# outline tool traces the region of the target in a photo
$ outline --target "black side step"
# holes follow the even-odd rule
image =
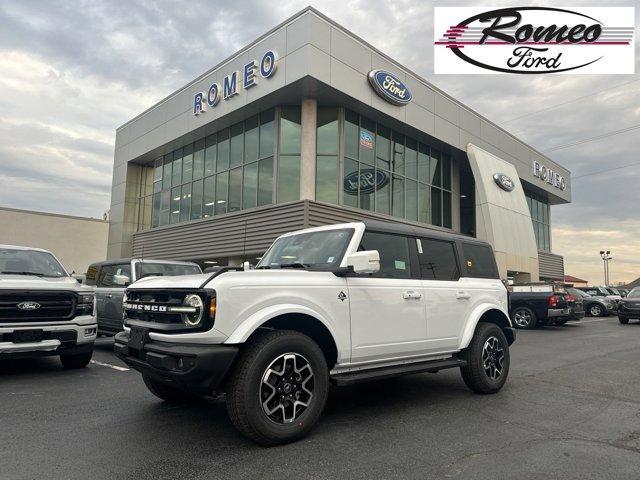
[[[331,377],[332,382],[339,386],[345,386],[357,383],[394,377],[400,375],[413,374],[427,372],[434,373],[440,370],[450,368],[462,367],[467,364],[466,360],[455,358],[440,360],[434,360],[425,362],[411,363],[358,371],[342,373],[335,375]]]

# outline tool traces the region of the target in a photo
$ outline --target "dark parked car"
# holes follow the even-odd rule
[[[576,288],[568,288],[567,291],[577,298],[582,298],[585,312],[587,316],[598,317],[607,316],[616,311],[617,306],[615,302],[601,295],[595,296]]]
[[[571,319],[571,314],[575,304],[575,299],[569,295],[563,292],[545,291],[515,291],[510,294],[510,315],[515,327],[523,329],[532,329],[537,326],[548,325],[562,325]]]
[[[636,319],[640,320],[640,287],[636,287],[628,293],[626,297],[619,302],[618,314],[619,322],[622,324],[628,324],[630,319]]]

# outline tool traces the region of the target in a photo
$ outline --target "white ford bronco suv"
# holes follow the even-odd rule
[[[230,266],[213,274],[141,279],[127,289],[124,301],[124,331],[115,336],[115,353],[128,365],[142,373],[145,384],[153,394],[166,401],[181,401],[198,396],[224,393],[232,422],[245,435],[263,445],[286,443],[304,436],[316,423],[324,407],[330,384],[342,385],[399,375],[460,367],[464,381],[475,393],[497,393],[505,383],[509,369],[509,346],[516,338],[507,311],[507,292],[499,277],[492,249],[488,244],[466,237],[405,225],[368,221],[311,228],[283,235],[273,243],[254,270]]]
[[[76,279],[70,276],[52,253],[41,249],[0,244],[0,359],[22,358],[57,355],[66,369],[84,368],[90,361],[97,332],[93,289],[79,284]]]

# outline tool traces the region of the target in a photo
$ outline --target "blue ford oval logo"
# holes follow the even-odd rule
[[[368,77],[370,83],[378,95],[390,103],[400,106],[409,103],[412,98],[411,90],[397,76],[390,72],[378,69],[369,72]]]
[[[352,195],[358,195],[358,187],[360,194],[370,194],[383,187],[389,182],[389,178],[387,174],[382,171],[375,171],[375,169],[372,168],[368,169],[363,169],[359,172],[353,172],[345,176],[344,181],[344,193]]]
[[[514,191],[515,187],[515,183],[511,178],[504,174],[500,173],[496,173],[493,178],[497,185],[502,189],[508,192]]]

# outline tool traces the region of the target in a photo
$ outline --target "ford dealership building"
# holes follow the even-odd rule
[[[203,266],[237,264],[246,259],[254,264],[275,237],[285,232],[311,226],[370,218],[421,225],[477,237],[493,244],[501,274],[519,281],[563,280],[563,257],[552,253],[550,205],[571,202],[570,172],[440,90],[312,8],[308,7],[127,123],[117,129],[108,250],[108,258],[135,256],[199,261]]]

